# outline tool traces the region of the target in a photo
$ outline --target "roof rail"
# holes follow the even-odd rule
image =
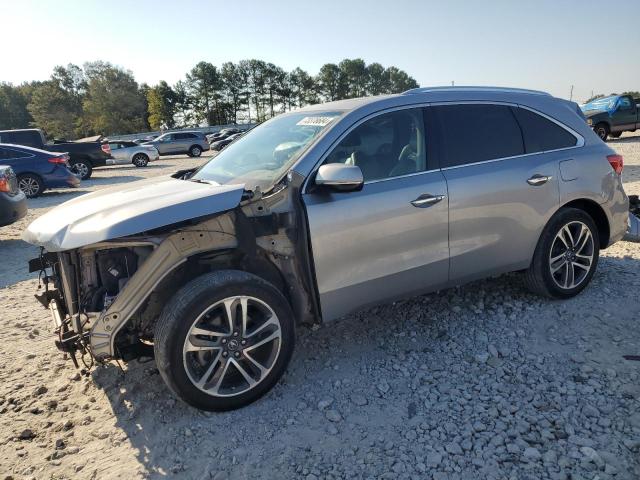
[[[502,92],[515,93],[539,95],[551,96],[549,93],[535,90],[506,87],[480,86],[441,86],[439,87],[423,87],[411,89],[402,93],[405,94],[417,94],[422,93],[454,91],[460,92],[464,91],[475,92]]]

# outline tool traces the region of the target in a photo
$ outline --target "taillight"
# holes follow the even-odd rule
[[[0,177],[0,192],[4,192],[11,193],[11,187],[10,187],[8,178],[4,177]]]
[[[101,147],[102,151],[110,155],[111,154],[111,150],[109,144],[105,143],[106,144],[101,144]]]
[[[57,164],[66,165],[67,163],[67,158],[69,157],[63,156],[58,156],[54,157],[48,158],[48,162],[53,164]]]
[[[623,158],[621,155],[615,154],[613,155],[608,155],[607,158],[611,166],[618,175],[622,173],[624,165]]]

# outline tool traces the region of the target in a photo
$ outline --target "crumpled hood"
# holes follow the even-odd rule
[[[221,185],[181,180],[166,176],[129,183],[87,194],[64,203],[52,209],[32,222],[23,233],[23,239],[30,243],[44,247],[47,251],[61,251],[80,247],[106,240],[114,239],[169,225],[190,219],[222,212],[236,207],[240,202],[244,189],[244,185]]]

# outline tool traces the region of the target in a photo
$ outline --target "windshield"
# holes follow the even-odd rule
[[[210,181],[220,184],[244,184],[246,189],[252,190],[257,186],[264,191],[271,187],[295,162],[308,144],[330,125],[342,112],[327,112],[297,113],[278,116],[256,127],[229,145],[194,174],[192,179]]]
[[[582,106],[582,109],[586,111],[591,110],[610,110],[614,108],[618,97],[616,96],[609,96],[611,97],[600,98],[592,101]]]

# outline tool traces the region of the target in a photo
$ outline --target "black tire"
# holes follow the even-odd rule
[[[563,208],[553,216],[545,227],[538,242],[531,265],[525,272],[524,278],[526,286],[533,292],[550,298],[563,299],[570,298],[580,293],[589,283],[597,267],[599,255],[600,241],[597,228],[592,218],[582,210],[571,208]],[[569,253],[563,253],[564,244],[561,240],[556,241],[556,237],[566,225],[573,234],[572,238],[576,236],[582,224],[590,230],[592,247],[585,243],[586,250],[570,249]],[[585,261],[577,258],[576,252],[584,254],[592,254],[592,259],[587,270],[584,266],[576,269],[575,264],[580,263],[584,265]],[[569,282],[562,281],[566,270],[566,277],[580,281],[573,288]],[[551,269],[563,263],[567,268],[561,267],[554,274]],[[571,244],[581,245],[582,233],[579,238]],[[556,258],[559,254],[563,254],[555,263],[550,260]],[[558,285],[563,282],[566,286]]]
[[[86,180],[90,178],[92,174],[92,164],[87,160],[77,160],[71,163],[71,171],[77,175],[82,179],[80,180]]]
[[[593,129],[597,136],[601,138],[601,140],[606,141],[610,133],[610,131],[609,126],[605,123],[597,123],[599,124],[595,125]]]
[[[197,145],[194,145],[189,148],[189,150],[188,155],[191,157],[200,157],[202,153],[202,147],[201,147]]]
[[[132,163],[137,167],[146,167],[149,161],[149,157],[146,154],[142,153],[138,153],[134,155],[132,159]]]
[[[33,198],[37,197],[43,193],[45,189],[44,184],[42,180],[38,175],[28,173],[24,174],[18,175],[17,179],[19,188],[21,189],[27,198]]]
[[[233,270],[221,270],[197,277],[178,291],[164,308],[156,325],[154,343],[155,358],[160,374],[172,392],[189,405],[203,410],[222,411],[239,408],[256,400],[268,392],[277,382],[285,371],[293,353],[295,340],[294,317],[287,300],[274,286],[259,277],[246,272]],[[236,348],[241,350],[240,354],[235,350],[236,359],[228,356],[226,363],[242,361],[248,362],[244,356],[249,347],[238,347],[238,341],[244,339],[244,332],[238,337],[228,335],[227,350],[222,350],[223,336],[208,337],[205,341],[219,346],[209,348],[210,352],[185,352],[186,338],[203,341],[192,333],[192,327],[208,321],[218,303],[236,296],[248,297],[267,305],[275,314],[280,330],[280,338],[271,342],[277,342],[277,353],[271,357],[271,368],[266,374],[259,373],[259,379],[254,386],[240,393],[225,396],[206,393],[191,380],[192,373],[190,369],[193,365],[209,372],[198,376],[204,386],[218,374],[218,370],[209,369],[214,363],[226,361],[220,357],[209,363],[198,365],[193,356],[187,360],[188,354],[210,356],[232,352],[231,347],[232,339],[236,338]],[[212,318],[225,322],[223,314]],[[237,380],[240,371],[234,367]],[[225,377],[227,370],[223,369],[221,377]],[[251,365],[244,363],[243,368]],[[236,319],[238,314],[236,305]]]

